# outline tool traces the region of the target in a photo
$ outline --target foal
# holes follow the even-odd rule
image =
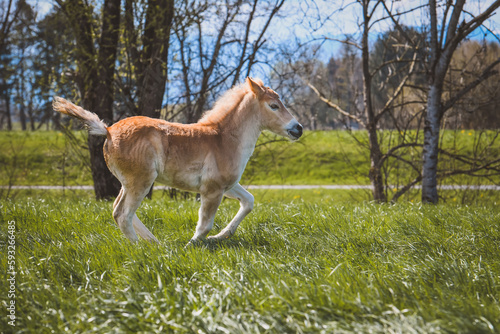
[[[136,211],[155,180],[174,188],[201,193],[201,204],[196,231],[190,243],[205,239],[213,226],[215,215],[223,196],[236,199],[240,202],[240,209],[230,223],[218,234],[208,238],[214,240],[221,240],[232,236],[243,219],[253,209],[254,197],[238,183],[249,159],[252,154],[261,131],[266,129],[296,141],[302,134],[302,127],[288,111],[281,101],[278,94],[268,87],[264,87],[262,81],[248,77],[244,83],[234,87],[223,95],[216,103],[213,109],[209,111],[195,124],[179,124],[141,116],[126,118],[109,127],[100,120],[98,116],[59,97],[54,97],[53,110],[78,118],[88,127],[90,134],[107,137],[103,149],[107,166],[122,184],[121,190],[113,205],[113,216],[119,227],[126,237],[133,242],[138,240],[138,235],[145,240],[158,242],[154,235],[145,227],[136,215]]]

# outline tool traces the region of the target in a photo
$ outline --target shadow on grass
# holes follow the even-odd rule
[[[208,250],[212,253],[222,249],[247,249],[245,250],[253,249],[256,247],[262,247],[266,248],[271,246],[270,242],[264,238],[260,238],[252,240],[247,240],[242,238],[235,237],[227,239],[220,241],[212,240],[206,239],[208,240],[194,242],[190,242],[186,249],[193,248],[203,248]]]

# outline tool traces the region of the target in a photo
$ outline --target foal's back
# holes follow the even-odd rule
[[[118,179],[123,182],[149,182],[153,177],[164,183],[181,189],[197,191],[199,187],[199,176],[206,164],[207,154],[211,153],[210,148],[218,147],[214,143],[219,140],[219,134],[216,128],[209,126],[197,124],[186,124],[172,123],[162,120],[139,116],[124,119],[107,128],[108,134],[104,147],[104,155],[109,168]]]

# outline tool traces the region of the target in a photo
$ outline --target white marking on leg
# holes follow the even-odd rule
[[[254,203],[254,197],[239,184],[234,187],[225,193],[224,195],[230,198],[237,199],[240,201],[240,209],[232,220],[220,233],[215,236],[209,237],[209,239],[214,240],[221,240],[226,239],[230,237],[235,233],[237,228],[243,219],[252,211]]]
[[[143,239],[149,242],[152,242],[159,243],[159,241],[147,228],[140,220],[137,216],[137,214],[134,214],[133,221],[133,225],[134,229],[139,236]]]
[[[221,202],[222,198],[222,193],[215,193],[211,194],[201,194],[201,204],[199,212],[199,218],[195,233],[192,239],[195,240],[203,240],[210,231],[212,229],[216,212]]]

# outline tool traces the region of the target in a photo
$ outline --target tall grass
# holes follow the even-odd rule
[[[195,201],[170,201],[163,198],[145,202],[138,214],[161,242],[158,246],[141,242],[131,245],[111,220],[111,203],[89,200],[48,199],[3,201],[0,210],[2,252],[1,263],[6,268],[5,248],[7,221],[16,223],[17,305],[17,333],[65,332],[70,333],[177,332],[265,333],[306,332],[346,332],[487,333],[500,331],[500,209],[496,207],[422,206],[418,204],[378,205],[367,203],[334,205],[329,198],[260,201],[232,239],[219,244],[207,244],[202,247],[183,249],[194,231],[198,205]],[[233,201],[225,201],[217,214],[215,232],[219,231],[236,212],[237,206]],[[5,313],[7,282],[4,270],[1,275],[2,314],[0,328],[7,333],[11,328],[6,322]]]

